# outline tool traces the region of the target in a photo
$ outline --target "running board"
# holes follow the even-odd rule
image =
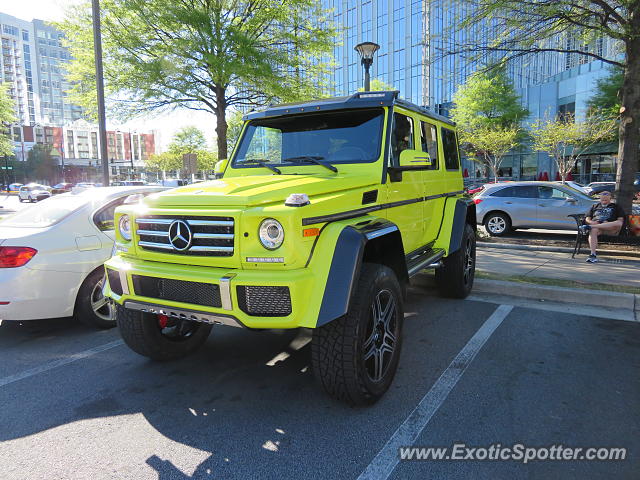
[[[417,261],[410,267],[408,265],[408,275],[410,278],[416,275],[422,270],[426,268],[437,268],[441,266],[441,260],[444,256],[445,253],[444,250],[439,250],[435,251],[431,250],[425,253],[422,258]]]

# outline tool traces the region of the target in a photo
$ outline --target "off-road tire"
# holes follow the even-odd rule
[[[487,214],[484,220],[484,225],[489,235],[498,237],[503,236],[509,233],[512,229],[510,217],[506,214],[501,212],[492,212]],[[504,225],[502,229],[498,229],[495,227],[500,225]]]
[[[311,361],[314,375],[328,394],[351,405],[365,405],[374,403],[388,390],[395,375],[399,360],[402,341],[403,301],[402,290],[393,270],[383,265],[364,263],[361,269],[358,283],[352,296],[349,311],[342,317],[313,330],[311,345]],[[386,299],[393,298],[395,309],[389,317],[395,336],[393,350],[381,354],[383,366],[386,358],[387,366],[381,369],[382,374],[379,381],[374,381],[368,372],[372,359],[374,364],[378,357],[374,355],[365,361],[365,356],[377,342],[372,340],[378,331],[370,330],[374,323],[372,306],[374,301],[381,298],[381,294]],[[382,347],[386,349],[387,335],[383,334]],[[365,350],[368,343],[371,347]]]
[[[106,309],[110,310],[111,320],[101,317],[94,311],[93,304],[96,289],[102,287],[101,282],[104,282],[105,273],[103,268],[99,268],[90,274],[85,280],[79,290],[76,300],[74,312],[74,316],[76,320],[89,326],[104,329],[114,328],[116,324],[115,316],[112,307],[108,305],[100,309],[107,316]]]
[[[122,337],[127,345],[135,352],[156,361],[163,361],[181,358],[188,355],[196,350],[206,341],[211,329],[211,325],[202,323],[195,325],[196,329],[191,336],[180,340],[170,340],[161,333],[157,315],[127,309],[120,305],[116,305],[116,320]]]
[[[460,248],[455,252],[444,258],[442,266],[436,269],[435,274],[436,283],[442,295],[451,298],[466,298],[472,289],[475,274],[476,252],[476,242],[475,233],[473,229],[469,224],[465,224],[463,235]]]

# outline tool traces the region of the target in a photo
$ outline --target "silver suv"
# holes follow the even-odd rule
[[[487,185],[485,189],[473,197],[476,204],[478,223],[483,224],[490,235],[499,236],[509,232],[513,228],[536,228],[562,230],[574,230],[576,226],[575,221],[567,215],[585,213],[597,201],[578,191],[566,185],[550,182],[529,181],[531,182],[512,182]]]

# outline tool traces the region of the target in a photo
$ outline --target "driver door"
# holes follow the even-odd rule
[[[575,230],[575,220],[567,215],[576,213],[576,206],[579,202],[573,196],[561,189],[549,186],[538,186],[537,225],[541,228],[545,228]]]

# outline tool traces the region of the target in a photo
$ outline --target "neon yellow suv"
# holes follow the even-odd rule
[[[463,186],[455,126],[447,119],[397,98],[397,92],[363,92],[350,96],[272,107],[246,116],[241,137],[220,179],[151,195],[139,204],[121,207],[116,210],[117,252],[106,264],[108,283],[104,291],[116,304],[118,326],[127,345],[140,354],[160,361],[180,357],[203,345],[214,323],[254,329],[312,328],[311,359],[315,376],[330,395],[352,404],[373,403],[389,388],[398,364],[402,340],[403,302],[409,279],[426,268],[434,268],[438,287],[447,296],[463,298],[472,290],[475,264],[475,204],[462,196]]]

